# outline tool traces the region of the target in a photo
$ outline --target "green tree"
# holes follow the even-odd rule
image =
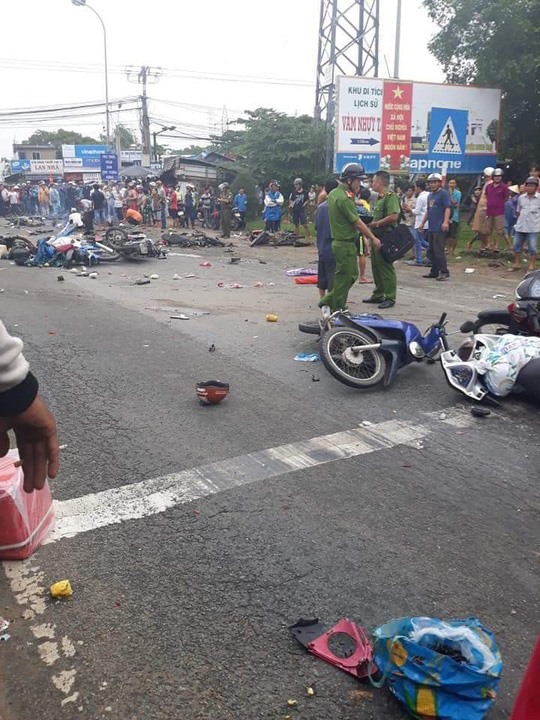
[[[64,144],[80,144],[84,145],[99,144],[100,141],[88,136],[84,136],[77,132],[63,129],[59,129],[54,131],[39,130],[35,132],[26,140],[22,141],[22,144],[54,145],[57,158],[62,158],[61,147]]]
[[[430,49],[443,66],[447,79],[451,83],[470,83],[501,88],[503,92],[499,151],[502,159],[510,158],[523,176],[531,162],[540,159],[540,0],[423,0],[429,16],[441,28],[429,44]]]
[[[214,147],[220,152],[230,152],[242,158],[242,164],[246,165],[259,185],[264,188],[269,180],[275,178],[281,183],[283,192],[289,192],[295,177],[301,176],[307,185],[325,176],[325,152],[327,127],[324,122],[306,115],[291,116],[266,107],[247,112],[247,118],[237,119],[236,124],[243,125],[244,130],[227,130],[221,138],[214,138]]]
[[[116,134],[119,134],[120,140],[120,146],[122,150],[126,150],[131,149],[134,145],[136,148],[139,144],[137,139],[131,130],[124,125],[118,123],[114,130],[114,139],[113,144],[116,140]],[[106,143],[106,135],[101,135],[100,138],[101,142]]]

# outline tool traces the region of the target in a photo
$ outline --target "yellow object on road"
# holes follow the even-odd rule
[[[50,587],[50,593],[53,598],[65,598],[73,596],[73,591],[69,580],[63,580],[55,583]]]
[[[278,320],[278,316],[274,314],[267,314],[266,317],[266,321],[271,322],[277,322]]]

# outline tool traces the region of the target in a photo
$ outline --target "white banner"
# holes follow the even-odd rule
[[[49,160],[45,159],[43,160],[30,160],[30,174],[45,174],[49,173],[54,174],[62,174],[64,170],[63,160]]]
[[[336,135],[336,152],[380,152],[382,115],[383,83],[381,79],[362,77],[342,77],[338,77],[338,103],[339,111],[336,121],[338,125]]]

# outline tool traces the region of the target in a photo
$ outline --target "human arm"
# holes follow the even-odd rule
[[[11,337],[0,320],[0,456],[4,456],[8,451],[10,446],[8,431],[12,430],[15,435],[24,473],[24,491],[29,492],[43,487],[47,477],[55,478],[58,470],[59,451],[55,420],[45,404],[38,394],[38,384],[22,354],[23,343],[20,339]]]
[[[452,209],[452,203],[450,195],[447,191],[443,190],[445,192],[444,203],[445,207],[444,212],[444,216],[443,221],[441,225],[441,230],[446,233],[449,229],[449,225]]]
[[[391,193],[385,196],[384,212],[388,213],[384,217],[371,223],[371,228],[380,228],[395,224],[399,220],[400,208],[399,200],[395,194]]]

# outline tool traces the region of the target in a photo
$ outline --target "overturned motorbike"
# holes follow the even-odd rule
[[[386,386],[390,384],[399,370],[409,364],[422,361],[435,362],[440,351],[449,349],[446,332],[446,313],[443,313],[437,322],[433,324],[423,333],[413,324],[408,322],[388,319],[376,314],[367,313],[359,315],[352,315],[345,311],[339,311],[330,316],[327,322],[328,328],[321,336],[320,351],[322,361],[328,371],[338,380],[351,387],[363,389],[382,383]]]
[[[162,259],[166,257],[164,250],[161,244],[156,243],[142,232],[137,230],[129,231],[122,227],[112,227],[108,228],[103,239],[103,244],[108,246],[120,255],[123,259],[133,261],[143,260],[149,258],[158,258]]]
[[[508,333],[516,335],[536,336],[540,337],[540,269],[527,274],[517,287],[515,291],[515,301],[509,304],[506,309],[490,309],[479,312],[476,320],[463,322],[460,329],[463,333],[467,333],[503,335]]]
[[[440,354],[441,364],[446,378],[450,386],[467,396],[470,400],[492,404],[498,404],[496,399],[512,393],[521,393],[529,400],[540,404],[540,338],[519,336],[508,334],[504,335],[474,334],[456,350],[446,350]]]

